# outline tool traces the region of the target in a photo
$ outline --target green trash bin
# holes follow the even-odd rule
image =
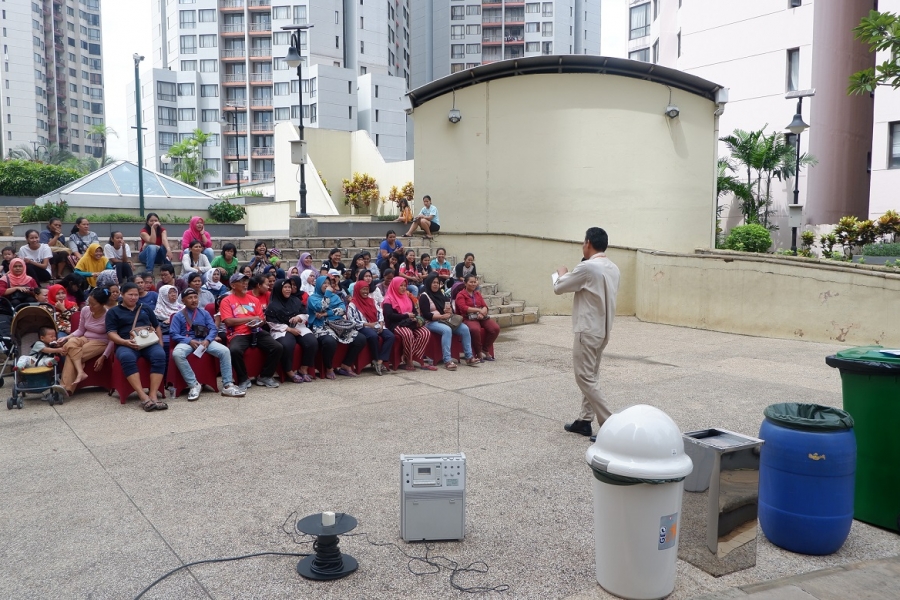
[[[900,350],[887,350],[880,346],[865,346],[843,350],[832,356],[826,357],[826,364],[839,369],[841,374],[844,410],[854,418],[857,446],[857,460],[854,502],[854,517],[858,520],[900,532],[900,478],[897,473],[900,462],[900,440],[895,429],[900,421]]]

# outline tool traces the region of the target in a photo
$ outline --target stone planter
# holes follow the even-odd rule
[[[102,222],[93,221],[89,228],[97,234],[101,241],[106,241],[113,231],[121,231],[125,238],[139,238],[143,223],[130,223]],[[214,239],[221,238],[237,238],[246,236],[245,224],[207,224],[205,228]],[[27,230],[32,229],[42,231],[46,229],[46,222],[16,224],[13,228],[13,236],[24,240],[24,235]],[[179,240],[187,228],[187,224],[163,224],[167,231],[170,240]],[[74,223],[63,222],[63,234],[68,237]]]
[[[900,261],[900,256],[871,256],[862,255],[858,256],[854,256],[851,262],[859,263],[861,258],[865,259],[863,264],[870,265],[884,265],[888,261],[894,264]]]

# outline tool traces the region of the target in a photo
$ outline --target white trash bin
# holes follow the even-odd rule
[[[595,557],[597,582],[608,592],[630,600],[651,600],[665,597],[674,591],[683,487],[683,480],[692,470],[692,460],[685,454],[681,431],[671,418],[661,410],[647,405],[637,405],[611,416],[599,430],[596,442],[587,450],[586,459],[593,472]]]

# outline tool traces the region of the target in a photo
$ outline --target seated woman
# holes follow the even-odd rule
[[[398,274],[407,281],[408,291],[416,298],[419,293],[419,287],[422,284],[423,278],[419,270],[414,250],[407,250],[404,261],[399,267]]]
[[[345,263],[341,262],[342,254],[341,250],[338,248],[332,248],[329,253],[327,260],[323,262],[320,271],[326,271],[337,270],[341,276],[346,269]]]
[[[47,245],[53,254],[50,260],[51,270],[57,279],[63,279],[66,268],[69,266],[69,257],[72,251],[68,248],[66,239],[62,232],[62,221],[57,217],[51,217],[49,220],[45,230],[40,233],[40,242]]]
[[[15,258],[10,261],[10,271],[0,279],[0,294],[8,300],[14,307],[35,301],[36,291],[39,287],[38,283],[31,277],[26,274],[26,269],[25,262],[20,258]]]
[[[132,283],[126,283],[122,288],[122,304],[108,310],[106,316],[106,329],[109,339],[116,344],[116,358],[130,385],[140,398],[142,407],[146,412],[168,409],[168,404],[156,400],[165,373],[167,358],[163,345],[163,338],[158,319],[148,308],[139,304],[139,294],[137,286]],[[153,327],[160,342],[141,348],[132,337],[132,331],[137,327]],[[140,357],[147,359],[151,366],[149,393],[144,392],[139,373],[137,362]]]
[[[227,282],[231,275],[237,272],[239,268],[239,262],[236,257],[237,249],[233,243],[228,242],[223,245],[220,256],[216,257],[210,261],[210,265],[214,268],[219,268],[225,270],[225,277],[223,277],[224,282]]]
[[[168,357],[169,343],[169,330],[171,323],[171,319],[173,315],[184,309],[183,303],[181,303],[178,289],[172,285],[163,285],[160,289],[155,308],[153,312],[158,321],[160,331],[162,334],[161,343]]]
[[[350,365],[354,364],[365,343],[365,337],[358,334],[355,329],[343,329],[337,330],[327,325],[327,321],[340,321],[345,320],[345,305],[333,291],[328,278],[323,275],[316,279],[316,293],[309,296],[307,307],[309,317],[308,325],[317,338],[322,355],[327,379],[335,379],[335,373],[343,376],[356,377]],[[333,367],[333,361],[337,347],[337,342],[348,345],[347,351],[344,361],[336,371]]]
[[[202,275],[212,268],[207,257],[203,252],[203,247],[201,242],[194,240],[190,245],[188,252],[185,253],[182,259],[182,278],[191,273],[198,273]]]
[[[313,263],[312,255],[308,252],[303,252],[300,256],[297,262],[296,266],[301,276],[306,270],[310,270],[315,271]]]
[[[152,272],[157,264],[171,264],[170,261],[171,252],[169,247],[166,229],[161,224],[158,215],[153,212],[148,213],[145,221],[145,225],[140,232],[141,242],[139,254],[139,260]]]
[[[198,305],[202,310],[209,304],[214,304],[215,300],[215,296],[208,290],[203,287],[203,277],[198,273],[189,273],[186,278],[187,288],[191,288],[195,290],[199,297]]]
[[[110,358],[116,346],[108,337],[106,331],[106,304],[109,294],[108,289],[96,288],[89,297],[87,304],[81,311],[78,328],[69,335],[61,339],[60,343],[64,344],[67,352],[61,375],[61,384],[69,395],[73,394],[79,383],[88,377],[84,370],[84,363],[96,357],[101,357],[95,362],[94,370],[99,372]]]
[[[432,272],[436,272],[442,283],[446,287],[451,287],[447,282],[452,282],[453,276],[453,266],[450,262],[446,260],[446,250],[443,248],[438,248],[436,252],[436,257],[432,259],[430,265]]]
[[[380,243],[379,250],[379,255],[377,261],[381,270],[383,270],[382,262],[387,266],[387,261],[390,256],[399,250],[402,250],[403,246],[402,242],[398,239],[395,230],[388,230],[384,240]]]
[[[181,241],[182,255],[187,254],[192,243],[196,241],[200,243],[202,248],[202,252],[211,263],[215,258],[215,255],[212,246],[211,236],[209,232],[205,230],[205,222],[203,217],[195,216],[190,219],[189,226],[184,233]]]
[[[361,271],[365,269],[365,262],[361,252],[355,255],[351,261],[351,265],[342,284],[343,289],[348,290],[351,283],[356,282]]]
[[[276,283],[268,306],[265,311],[266,318],[272,337],[282,345],[283,349],[281,357],[282,367],[286,377],[295,383],[311,382],[312,379],[308,372],[310,367],[314,366],[318,345],[317,338],[306,325],[308,317],[302,295],[294,295],[294,289],[291,280],[281,280]],[[301,345],[301,364],[298,372],[293,369],[293,359],[295,347]]]
[[[395,276],[395,270],[388,268],[383,273],[383,279],[376,285],[372,295],[377,305],[381,308],[383,308],[383,301],[389,289],[390,284]]]
[[[364,269],[370,271],[373,277],[373,279],[378,280],[381,278],[381,274],[380,270],[375,261],[372,260],[371,253],[367,250],[363,250],[361,253],[363,258],[364,264]]]
[[[464,261],[457,264],[455,268],[455,276],[457,281],[464,282],[469,275],[477,276],[477,272],[475,264],[475,258],[473,253],[466,253],[464,257]]]
[[[286,274],[285,280],[286,279],[290,279],[295,276],[300,276],[300,272],[299,270],[296,266],[292,266]]]
[[[139,302],[150,308],[151,311],[155,311],[158,299],[158,293],[155,291],[149,291],[147,288],[148,280],[152,285],[152,275],[146,273],[134,277],[133,282],[138,286],[139,292]]]
[[[70,231],[68,246],[70,253],[68,260],[73,269],[86,251],[89,245],[100,242],[98,235],[90,230],[90,222],[84,217],[78,217]]]
[[[67,335],[71,333],[71,317],[78,309],[77,305],[74,301],[68,300],[65,287],[59,284],[51,285],[48,291],[48,302],[54,306],[54,320],[61,335]]]
[[[481,294],[477,289],[477,278],[473,273],[465,278],[465,287],[459,291],[455,299],[456,312],[464,318],[470,332],[474,353],[483,361],[494,361],[493,357],[487,351],[500,334],[499,325],[489,317],[488,308]]]
[[[204,275],[204,279],[203,288],[210,292],[214,299],[227,292],[228,291],[227,287],[222,280],[224,271],[220,268],[214,267]],[[201,303],[201,307],[205,307],[207,305]]]
[[[247,292],[255,297],[259,302],[264,312],[271,298],[271,292],[269,286],[267,277],[256,275],[250,278],[247,288]]]
[[[283,270],[279,268],[281,263],[280,254],[275,251],[275,249],[269,250],[264,242],[258,241],[254,247],[254,254],[249,263],[252,275],[264,275],[273,267],[276,271],[276,278],[283,279],[285,275]]]
[[[40,233],[34,229],[30,229],[25,233],[26,245],[21,246],[18,251],[18,257],[25,261],[27,274],[33,278],[39,283],[49,282],[52,277],[50,269],[50,261],[54,256],[48,245],[40,242]]]
[[[74,273],[71,273],[63,278],[60,284],[64,286],[67,292],[67,299],[74,302],[80,307],[84,306],[86,299],[86,294],[88,287],[85,278]]]
[[[315,293],[315,281],[318,275],[314,270],[308,269],[300,273],[298,288],[300,290],[308,295]],[[292,281],[297,282],[292,277]]]
[[[100,273],[108,268],[108,261],[105,256],[102,248],[99,243],[95,242],[88,246],[81,258],[75,266],[75,273],[85,278],[90,287],[97,287],[97,277]]]
[[[432,334],[441,336],[442,357],[445,367],[452,371],[456,370],[456,363],[452,360],[451,349],[452,335],[457,335],[461,340],[467,365],[474,366],[481,361],[473,356],[470,332],[464,321],[455,327],[450,322],[452,315],[451,304],[444,294],[441,282],[437,274],[432,272],[424,281],[423,290],[419,297],[419,307],[420,313],[426,321],[426,326]]]
[[[110,235],[109,242],[104,247],[104,255],[115,270],[118,277],[119,281],[124,281],[134,274],[131,262],[131,249],[124,241],[123,233],[119,231],[115,231]]]
[[[370,295],[369,285],[364,279],[354,283],[353,296],[348,306],[347,317],[360,327],[359,332],[365,339],[373,359],[372,365],[377,375],[382,376],[385,370],[383,362],[391,359],[391,352],[395,339],[393,333],[385,327],[383,312]],[[371,278],[371,274],[367,271],[363,272]],[[379,348],[379,338],[381,343]]]
[[[406,279],[399,277],[394,277],[391,281],[382,307],[386,324],[391,331],[402,340],[404,356],[407,371],[415,371],[414,363],[419,362],[424,370],[438,370],[433,365],[425,364],[424,353],[430,338],[430,331],[418,321],[415,303],[408,293]]]

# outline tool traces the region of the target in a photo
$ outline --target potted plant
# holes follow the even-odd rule
[[[379,193],[377,184],[374,178],[366,173],[354,173],[352,179],[342,179],[342,191],[345,197],[345,204],[351,206],[351,214],[356,214],[356,211],[364,207],[368,209],[373,202],[377,202],[379,198]]]

